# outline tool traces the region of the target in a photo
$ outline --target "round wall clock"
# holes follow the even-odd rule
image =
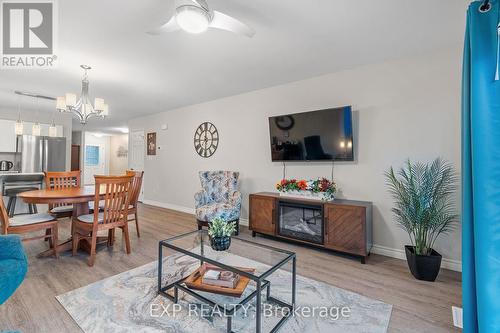
[[[278,128],[282,130],[288,130],[292,128],[294,126],[295,122],[294,118],[292,116],[288,115],[284,116],[280,116],[275,118],[275,123]]]
[[[197,153],[202,157],[207,158],[212,156],[215,152],[218,146],[219,140],[219,136],[217,128],[212,123],[208,122],[203,122],[196,130],[194,136],[194,146]]]

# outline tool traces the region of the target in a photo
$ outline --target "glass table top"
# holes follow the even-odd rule
[[[232,268],[237,273],[248,277],[252,279],[261,279],[271,274],[275,269],[280,267],[295,257],[295,253],[269,246],[246,240],[233,236],[231,239],[231,244],[228,250],[222,251],[216,251],[211,248],[210,239],[206,230],[195,231],[160,241],[163,246],[207,262],[216,265],[225,265]],[[253,273],[244,272],[237,269],[239,267],[256,269]],[[163,248],[163,257],[168,255]]]

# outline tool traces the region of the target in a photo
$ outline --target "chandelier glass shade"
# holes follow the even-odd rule
[[[86,124],[89,118],[96,117],[105,118],[109,113],[109,107],[102,98],[95,98],[93,105],[89,96],[89,88],[88,71],[92,68],[86,65],[79,66],[84,70],[84,75],[82,81],[82,90],[80,98],[78,100],[76,95],[71,93],[66,93],[66,95],[62,97],[57,97],[56,102],[56,109],[62,112],[66,112],[73,113],[79,120],[81,124]]]

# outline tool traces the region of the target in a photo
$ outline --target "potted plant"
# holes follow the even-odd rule
[[[231,242],[231,236],[236,230],[235,222],[227,222],[220,218],[216,218],[211,221],[209,226],[208,233],[210,240],[212,248],[217,251],[223,251],[227,250],[230,246]]]
[[[409,268],[414,277],[420,280],[434,281],[439,273],[442,256],[432,248],[438,237],[451,231],[458,219],[453,199],[453,194],[456,188],[457,178],[454,170],[450,164],[438,158],[429,164],[419,163],[413,163],[408,160],[405,167],[396,174],[392,167],[385,173],[389,190],[395,201],[395,206],[392,210],[399,225],[408,233],[412,245],[405,245],[405,250]]]

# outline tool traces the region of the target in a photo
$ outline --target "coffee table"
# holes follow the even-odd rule
[[[227,320],[227,333],[232,332],[232,317],[242,308],[241,306],[255,299],[255,310],[256,332],[261,333],[262,327],[262,311],[263,301],[288,309],[285,314],[269,332],[276,332],[292,316],[296,300],[296,253],[246,240],[232,236],[230,248],[224,252],[264,264],[259,266],[253,273],[242,271],[230,262],[231,255],[221,256],[221,252],[213,250],[210,245],[210,239],[206,230],[198,230],[164,240],[159,242],[158,279],[158,293],[177,303],[179,289],[203,303],[222,311]],[[169,269],[163,265],[163,252],[165,248],[170,249],[185,255],[199,260],[200,264],[208,263],[248,278],[252,281],[247,288],[251,288],[251,292],[247,295],[238,299],[237,303],[229,305],[225,304],[218,304],[212,294],[204,292],[203,295],[196,290],[190,289],[183,283],[190,273],[164,286],[162,284],[163,271]],[[267,278],[288,263],[291,263],[291,301],[284,301],[271,295],[271,283]],[[266,296],[262,297],[262,291],[266,291]],[[173,288],[173,295],[167,292]]]

